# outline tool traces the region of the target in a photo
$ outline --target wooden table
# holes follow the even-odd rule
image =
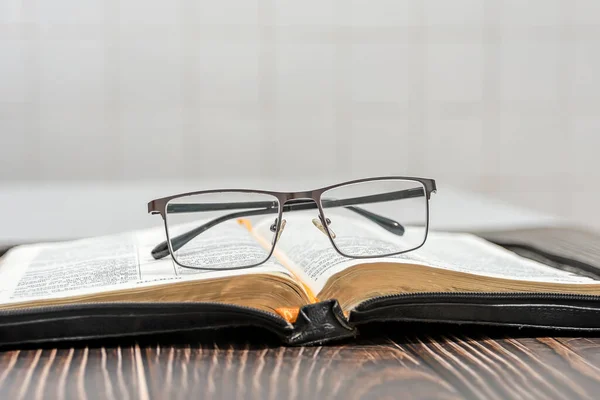
[[[0,353],[0,399],[39,398],[128,399],[149,398],[188,399],[204,395],[216,398],[357,398],[480,398],[493,399],[516,398],[598,398],[600,394],[600,337],[559,337],[552,331],[465,327],[444,325],[387,323],[370,325],[362,329],[359,339],[318,347],[282,347],[272,333],[254,328],[234,329],[112,341],[63,344],[59,347],[6,349]],[[598,260],[600,255],[596,237],[585,232],[541,229],[515,233],[529,239],[530,244],[547,251],[559,245],[563,254],[583,261]],[[506,234],[492,234],[497,241],[506,240]]]

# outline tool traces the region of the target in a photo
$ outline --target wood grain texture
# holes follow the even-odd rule
[[[543,336],[529,337],[516,330],[469,330],[436,325],[420,326],[393,323],[373,325],[359,340],[320,347],[282,347],[267,332],[250,329],[233,329],[194,335],[177,335],[136,342],[72,344],[58,348],[9,349],[0,353],[0,399],[148,399],[152,398],[185,399],[201,397],[267,399],[336,398],[362,399],[373,398],[421,398],[444,399],[471,398],[502,399],[574,398],[595,399],[600,389],[600,337],[583,338]]]
[[[600,390],[600,337],[558,337],[550,331],[462,327],[444,325],[385,323],[361,327],[361,336],[356,340],[319,347],[282,347],[276,337],[264,330],[244,328],[143,338],[114,341],[68,343],[38,348],[33,346],[0,350],[0,399],[187,399],[200,397],[266,399],[343,398],[353,399],[388,398],[419,398],[442,399],[474,398],[497,399],[596,399]],[[562,254],[577,255],[582,263],[600,259],[596,241],[578,240],[579,247],[575,248],[565,237],[560,236]],[[530,245],[553,254],[549,233],[539,232]]]

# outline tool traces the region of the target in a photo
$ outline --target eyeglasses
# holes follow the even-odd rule
[[[148,213],[161,215],[164,221],[167,240],[156,245],[151,253],[156,260],[170,255],[180,267],[205,270],[227,270],[254,267],[264,263],[270,258],[288,223],[290,240],[294,239],[291,225],[300,225],[300,221],[309,221],[310,229],[302,230],[298,240],[306,240],[308,235],[317,241],[327,237],[336,252],[345,257],[357,259],[393,256],[417,249],[426,242],[429,223],[429,201],[431,193],[436,191],[435,181],[431,179],[404,177],[379,177],[350,181],[310,191],[288,192],[236,189],[210,190],[186,193],[153,200],[148,205]]]

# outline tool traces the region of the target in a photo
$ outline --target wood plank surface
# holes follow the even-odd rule
[[[359,339],[324,346],[304,347],[283,347],[273,335],[265,330],[244,328],[215,331],[96,342],[62,343],[58,346],[9,348],[0,350],[0,399],[178,399],[205,398],[294,399],[316,398],[382,399],[411,398],[452,399],[462,398],[493,399],[600,399],[600,337],[593,335],[582,337],[558,336],[552,331],[462,327],[444,325],[387,323],[362,327]],[[523,250],[540,249],[560,268],[563,260],[553,258],[557,254],[565,254],[583,263],[599,265],[600,253],[599,241],[546,230],[518,234],[530,240]],[[489,238],[508,244],[514,243],[512,233],[503,232]]]
[[[146,399],[150,398],[187,399],[200,397],[274,399],[333,398],[365,399],[370,398],[432,398],[439,399],[474,398],[498,399],[517,398],[597,399],[600,391],[600,338],[534,336],[531,332],[463,329],[433,325],[422,327],[394,323],[374,325],[358,340],[325,346],[305,347],[282,347],[267,333],[260,330],[242,329],[154,338],[149,341],[72,344],[60,347],[8,349],[0,353],[0,399]]]

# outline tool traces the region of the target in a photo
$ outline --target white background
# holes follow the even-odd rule
[[[357,177],[396,174],[432,177],[446,184],[478,192],[600,228],[600,2],[596,0],[537,0],[533,1],[431,0],[307,0],[299,1],[253,0],[195,1],[135,0],[0,0],[0,182],[29,181],[34,185],[63,181],[146,181],[160,179],[285,178],[336,176]]]

